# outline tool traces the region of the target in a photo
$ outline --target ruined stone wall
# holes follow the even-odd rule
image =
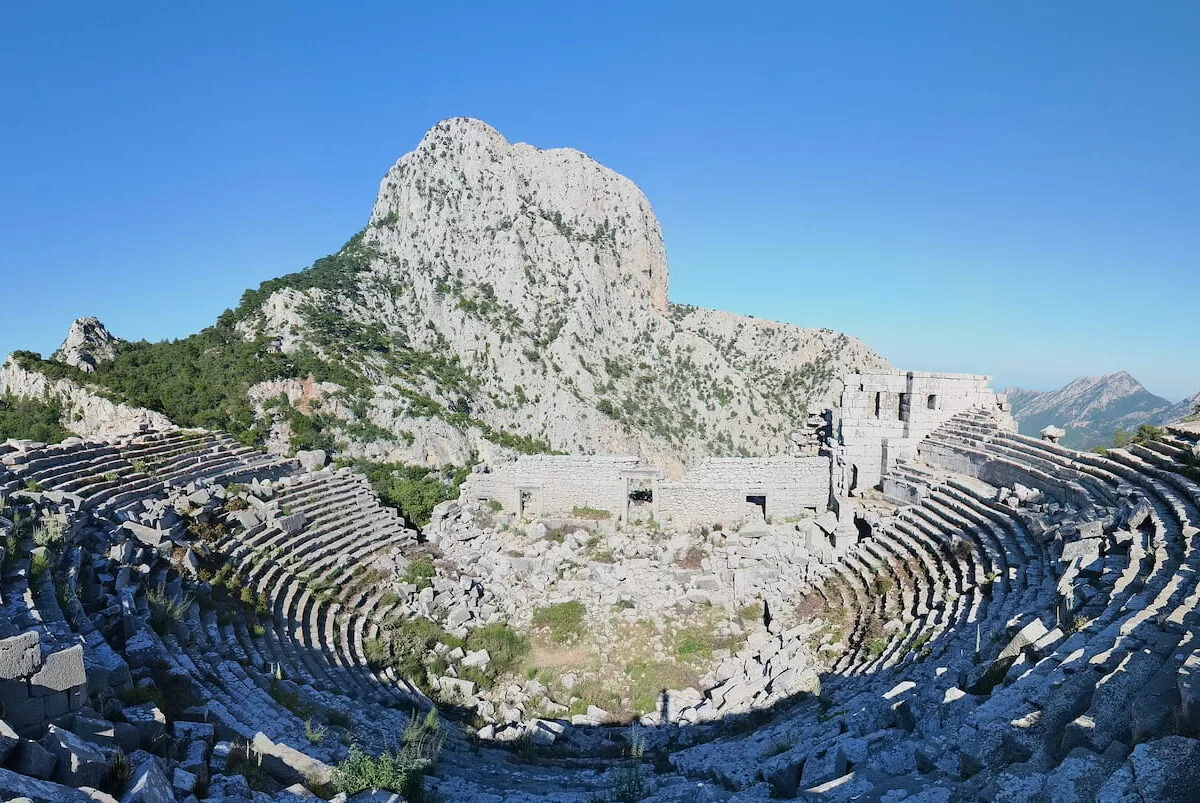
[[[628,498],[629,474],[647,471],[647,467],[635,456],[610,455],[594,456],[524,455],[514,462],[496,467],[488,473],[475,472],[469,475],[463,486],[462,498],[468,501],[497,501],[506,512],[543,516],[568,516],[574,507],[587,507],[609,511],[615,519],[624,516]],[[522,491],[529,496],[522,506]]]
[[[766,516],[775,521],[825,509],[829,496],[829,462],[827,457],[772,457],[768,458],[724,458],[704,460],[678,482],[660,481],[655,488],[655,505],[657,518],[680,525],[707,523],[735,523],[754,511],[747,503],[747,496],[766,496]]]
[[[883,474],[899,460],[914,457],[917,444],[935,429],[959,412],[975,407],[1008,410],[1003,397],[989,388],[990,377],[979,375],[897,371],[847,375],[840,406],[840,431],[848,490],[863,489],[878,485]]]
[[[0,639],[0,700],[6,721],[19,731],[44,727],[45,723],[84,706],[87,701],[87,682],[81,645],[75,645],[43,655],[40,634],[35,630]]]

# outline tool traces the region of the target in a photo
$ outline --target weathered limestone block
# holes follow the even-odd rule
[[[31,696],[44,696],[59,692],[65,692],[77,687],[86,686],[87,680],[84,666],[82,645],[77,645],[45,656],[43,665],[39,671],[30,677]]]
[[[31,803],[95,803],[100,799],[85,792],[45,780],[39,780],[23,773],[19,767],[13,767],[16,771],[0,768],[0,798],[15,803],[27,801]],[[112,800],[105,795],[105,800]]]
[[[1097,799],[1101,801],[1155,801],[1159,803],[1183,803],[1200,799],[1200,775],[1195,769],[1200,763],[1200,740],[1177,736],[1172,736],[1137,745],[1123,766],[1113,773],[1100,789]]]
[[[143,746],[150,747],[166,733],[167,722],[165,714],[160,710],[154,702],[147,702],[122,709],[122,716],[137,729]]]
[[[176,799],[170,782],[158,758],[143,751],[139,751],[129,758],[134,767],[127,789],[120,799],[120,803],[173,803]],[[248,793],[245,799],[249,799]]]
[[[331,779],[332,767],[287,745],[277,743],[268,738],[264,733],[260,732],[255,735],[251,745],[256,754],[262,755],[262,768],[274,777],[286,783],[313,781],[319,784],[326,783]]]
[[[0,680],[21,679],[33,673],[40,665],[41,659],[39,634],[35,631],[31,631],[0,640]]]
[[[327,454],[322,450],[301,450],[296,452],[295,457],[305,471],[312,472],[317,471],[325,466],[328,461]]]
[[[22,741],[17,747],[12,764],[12,768],[21,774],[44,780],[48,780],[53,776],[58,756],[43,747],[38,742],[30,741]]]
[[[1178,671],[1177,682],[1180,699],[1180,710],[1183,717],[1192,727],[1200,729],[1200,650],[1196,650],[1190,654]]]
[[[10,754],[16,748],[20,741],[19,737],[15,730],[4,720],[0,720],[0,765],[6,762]]]

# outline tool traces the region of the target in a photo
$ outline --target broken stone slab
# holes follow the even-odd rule
[[[305,515],[300,512],[290,514],[277,517],[274,524],[287,535],[295,535],[302,531],[307,522]]]
[[[53,778],[56,782],[73,787],[87,786],[98,787],[108,770],[108,759],[95,745],[85,741],[73,733],[54,725],[50,725],[46,734],[38,743],[47,751],[57,758]]]
[[[0,640],[0,680],[12,680],[24,678],[33,673],[41,664],[40,638],[38,632],[31,631]]]
[[[0,720],[0,764],[5,763],[12,752],[20,742],[19,736],[13,728],[4,720]]]
[[[110,721],[77,714],[73,719],[70,730],[82,739],[103,748],[109,748],[117,746],[117,736],[114,724]]]
[[[48,781],[53,775],[57,761],[57,755],[42,747],[38,742],[30,741],[22,741],[15,751],[11,767],[20,774]]]
[[[165,715],[154,702],[147,702],[121,709],[122,716],[137,729],[143,746],[150,747],[166,734],[167,720]]]
[[[0,768],[0,799],[11,801],[30,801],[30,803],[95,803],[99,799],[112,800],[108,797],[99,798],[89,793],[45,780],[39,780],[22,773],[18,767],[15,772],[8,769]]]
[[[216,727],[213,723],[195,722],[180,720],[176,720],[172,726],[175,739],[180,742],[202,741],[209,744],[213,743],[216,733]]]
[[[132,535],[143,544],[156,549],[164,540],[170,538],[170,531],[146,526],[135,522],[125,521],[120,526]]]
[[[30,696],[43,696],[65,691],[88,684],[84,666],[82,645],[77,645],[47,655],[41,668],[30,679]]]
[[[463,667],[483,670],[487,667],[491,660],[490,655],[486,649],[474,651],[467,651],[461,663]]]
[[[284,783],[307,782],[322,785],[328,783],[332,776],[332,767],[325,763],[287,745],[275,742],[260,731],[254,735],[251,746],[255,753],[262,757],[262,767],[266,772]]]
[[[171,783],[158,758],[143,751],[138,751],[129,758],[134,768],[125,792],[120,799],[120,803],[172,803],[176,800]]]
[[[295,457],[304,471],[311,472],[317,471],[324,467],[328,461],[328,456],[324,450],[301,450],[296,452]]]

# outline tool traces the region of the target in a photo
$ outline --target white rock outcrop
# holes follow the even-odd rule
[[[133,434],[143,429],[174,429],[174,425],[166,416],[153,411],[110,401],[90,389],[68,379],[52,379],[40,373],[22,368],[11,355],[0,368],[0,395],[9,394],[21,398],[58,401],[62,409],[62,426],[82,437],[103,437]]]
[[[87,373],[94,372],[98,363],[113,359],[116,355],[118,346],[122,341],[111,334],[96,317],[85,317],[74,320],[64,341],[53,357],[59,361],[78,368]]]

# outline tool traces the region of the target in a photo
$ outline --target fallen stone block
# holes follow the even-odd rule
[[[309,782],[319,784],[329,783],[332,775],[332,767],[325,763],[287,745],[274,742],[260,731],[252,740],[251,747],[255,754],[260,757],[264,771],[286,784],[297,782]]]
[[[16,749],[12,763],[12,768],[20,774],[48,781],[53,775],[57,761],[57,755],[42,747],[39,743],[31,741],[22,741]]]
[[[120,803],[172,803],[176,800],[171,783],[157,758],[140,751],[130,758],[135,767],[126,790],[120,799]]]
[[[98,787],[108,770],[108,759],[95,745],[85,741],[75,734],[50,724],[47,734],[38,742],[44,749],[55,756],[57,760],[53,777],[56,782],[75,787],[86,786]]]
[[[0,640],[0,680],[22,679],[33,673],[41,665],[40,637],[36,631],[31,631]]]
[[[84,666],[82,645],[76,645],[69,648],[47,655],[42,666],[30,679],[31,696],[43,696],[66,691],[79,686],[86,686],[87,680]]]

